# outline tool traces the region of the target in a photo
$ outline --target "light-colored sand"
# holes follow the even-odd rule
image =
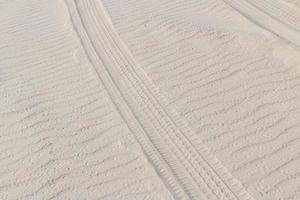
[[[300,199],[300,49],[300,4],[294,0],[161,0],[12,0],[0,2],[0,199],[124,199],[133,200],[137,199],[248,200],[252,199],[267,200]]]
[[[0,102],[0,131],[1,135],[0,144],[0,200],[25,199],[121,199],[174,199],[148,162],[139,144],[135,141],[134,136],[111,99],[105,85],[98,76],[92,63],[88,60],[71,23],[65,2],[32,0],[24,1],[1,1],[1,38],[0,71],[1,77]]]

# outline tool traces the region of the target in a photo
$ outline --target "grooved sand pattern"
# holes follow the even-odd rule
[[[104,0],[104,4],[110,15],[117,31],[132,53],[135,59],[167,98],[170,103],[170,107],[175,108],[181,116],[185,118],[196,133],[225,166],[243,185],[254,198],[263,200],[300,199],[300,170],[300,142],[299,138],[300,126],[300,105],[299,50],[298,46],[299,8],[290,1],[270,1],[264,0],[260,1],[231,1],[211,0],[207,1],[189,0],[138,1],[134,0]],[[253,4],[250,10],[245,7],[249,2]],[[275,23],[264,23],[271,18]]]
[[[299,52],[300,4],[293,0],[115,0],[18,0],[0,1],[0,199],[52,199],[159,200],[183,199],[202,200],[283,200],[300,198],[300,141],[300,103]]]
[[[104,76],[108,77],[107,88],[111,88],[109,92],[113,95],[117,93],[120,97],[115,97],[114,101],[119,103],[119,108],[124,117],[127,113],[127,124],[133,123],[132,128],[137,131],[134,134],[161,177],[177,198],[199,199],[203,198],[208,199],[251,199],[250,195],[245,192],[238,182],[234,180],[222,165],[208,151],[202,143],[195,138],[194,134],[175,112],[169,109],[166,102],[147,76],[134,60],[114,30],[104,9],[101,3],[92,0],[90,1],[68,1],[71,15],[79,14],[76,16],[72,16],[73,22],[79,36],[89,55],[95,53],[99,56],[94,65],[98,71],[100,77]],[[105,69],[99,68],[98,62],[104,62]],[[130,116],[131,110],[133,116]]]
[[[41,200],[46,199],[129,199],[159,199],[164,200],[173,198],[149,163],[142,150],[108,94],[106,89],[88,60],[71,25],[65,3],[51,0],[1,1],[0,28],[1,33],[0,76],[0,200],[27,199]]]

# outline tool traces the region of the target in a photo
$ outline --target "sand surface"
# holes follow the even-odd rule
[[[8,200],[23,199],[43,199],[164,200],[300,200],[300,2],[296,0],[42,0],[0,0],[0,199]]]

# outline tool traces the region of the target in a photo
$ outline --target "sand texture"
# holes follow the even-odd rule
[[[296,0],[9,0],[0,0],[0,200],[29,199],[145,200],[300,200],[300,2]]]

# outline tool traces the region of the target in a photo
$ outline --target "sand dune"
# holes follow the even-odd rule
[[[267,200],[300,199],[300,142],[299,138],[300,126],[300,57],[300,4],[294,0],[149,0],[13,0],[0,2],[0,118],[0,199],[139,199],[248,200],[252,199]]]

